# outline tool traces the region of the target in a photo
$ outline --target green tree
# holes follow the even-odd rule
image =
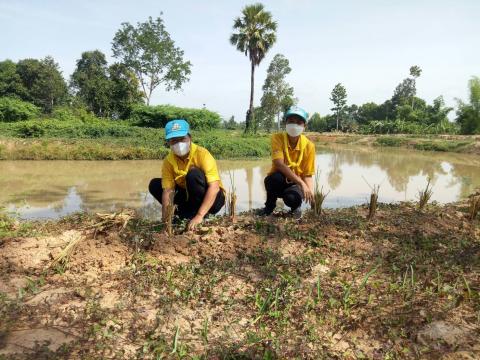
[[[340,83],[339,83],[337,84],[336,84],[331,94],[330,100],[334,103],[334,107],[330,109],[335,112],[336,118],[336,129],[338,132],[339,128],[339,124],[341,115],[342,116],[347,100],[347,95],[345,87]]]
[[[445,106],[445,102],[442,95],[433,100],[433,105],[427,105],[426,109],[425,120],[426,124],[431,125],[446,124],[450,121],[448,119],[448,115],[453,109],[453,108]]]
[[[20,77],[17,71],[17,67],[16,63],[10,60],[0,61],[0,97],[15,97],[23,99],[27,97],[27,91],[23,85]]]
[[[110,84],[111,94],[109,106],[112,112],[111,117],[124,119],[129,117],[134,105],[141,104],[143,103],[143,95],[139,90],[139,84],[138,80],[133,72],[123,64],[117,63],[111,65],[108,69]]]
[[[253,104],[254,98],[254,79],[255,67],[259,65],[264,58],[266,54],[276,41],[276,36],[277,24],[273,19],[271,13],[265,10],[262,4],[257,3],[253,5],[249,5],[243,8],[242,15],[234,20],[233,28],[235,32],[230,37],[230,43],[235,46],[241,52],[248,56],[251,64],[250,95],[250,99],[249,108],[247,112],[246,121],[245,132],[250,132],[254,124],[254,108]]]
[[[33,59],[25,59],[18,62],[16,67],[16,71],[20,78],[23,86],[26,90],[26,96],[23,97],[24,100],[29,101],[38,106],[45,112],[49,113],[53,110],[54,106],[60,105],[65,102],[68,95],[68,89],[65,81],[59,69],[59,66],[52,57],[48,56],[41,60]]]
[[[83,52],[80,59],[77,61],[76,68],[71,77],[71,85],[76,95],[87,107],[91,111],[96,115],[102,117],[106,117],[110,116],[111,106],[111,86],[108,74],[107,62],[104,54],[98,50]]]
[[[228,121],[224,121],[224,127],[229,130],[235,130],[237,128],[237,124],[233,115],[232,115]]]
[[[410,74],[413,78],[414,82],[415,93],[416,91],[416,80],[419,76],[420,77],[422,70],[419,66],[415,65],[410,67]],[[411,105],[413,110],[414,106],[414,99],[412,96],[412,103]]]
[[[264,93],[261,100],[261,106],[266,116],[267,122],[265,128],[269,133],[273,124],[272,117],[277,117],[278,128],[280,129],[280,115],[286,106],[291,106],[294,102],[294,89],[285,81],[285,77],[291,72],[288,59],[281,54],[276,54],[271,62],[267,71],[267,76],[263,88]]]
[[[181,89],[182,85],[188,80],[191,73],[191,62],[184,60],[184,51],[177,47],[167,31],[161,16],[154,20],[150,16],[147,21],[134,26],[129,23],[122,23],[121,28],[115,34],[112,44],[113,55],[134,72],[139,80],[143,94],[148,105],[150,101],[152,93],[160,84],[164,84],[166,91]]]
[[[460,125],[462,135],[463,134],[480,134],[480,78],[475,76],[470,79],[468,84],[469,88],[469,104],[465,103],[458,99],[458,106],[456,122]]]
[[[321,116],[318,112],[314,112],[308,121],[308,131],[324,132],[328,130],[327,125],[326,119],[322,117]]]

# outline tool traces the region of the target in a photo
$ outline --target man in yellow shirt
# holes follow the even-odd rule
[[[313,205],[314,198],[313,195],[313,176],[315,173],[315,146],[302,132],[304,131],[308,115],[303,109],[296,107],[292,107],[285,113],[286,123],[286,132],[277,133],[272,135],[271,141],[272,157],[272,167],[264,181],[267,197],[264,209],[259,212],[260,215],[270,215],[276,207],[276,202],[278,198],[282,198],[285,204],[291,209],[291,213],[298,217],[301,217],[301,206],[303,199]]]
[[[170,200],[172,193],[174,193],[173,201],[176,206],[175,214],[181,219],[189,219],[188,230],[193,230],[195,226],[201,223],[207,214],[216,214],[225,205],[225,196],[215,160],[208,150],[193,143],[189,130],[189,125],[184,119],[176,119],[167,123],[165,127],[165,137],[171,150],[164,160],[162,170],[162,178],[155,178],[150,181],[149,188],[150,193],[162,204],[162,217],[165,221],[166,212],[165,210]]]

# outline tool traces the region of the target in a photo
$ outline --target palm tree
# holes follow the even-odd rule
[[[259,3],[247,6],[242,11],[242,16],[235,18],[233,28],[235,32],[231,35],[230,40],[231,44],[236,46],[237,50],[242,52],[247,56],[248,54],[251,64],[251,82],[250,103],[248,112],[247,112],[245,132],[249,132],[253,128],[252,123],[254,117],[253,110],[254,86],[254,76],[255,66],[258,66],[265,56],[268,50],[272,47],[276,40],[277,23],[273,21],[271,13],[265,10],[262,4]]]

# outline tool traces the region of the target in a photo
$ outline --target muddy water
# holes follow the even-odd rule
[[[154,218],[159,215],[159,207],[146,190],[150,179],[161,175],[161,161],[0,161],[0,206],[24,218],[35,219],[56,218],[77,211],[114,211],[126,207],[138,208],[145,216]],[[326,191],[330,191],[325,203],[327,207],[349,206],[366,202],[370,191],[369,185],[381,184],[379,197],[382,202],[391,202],[416,199],[418,191],[424,188],[428,177],[433,181],[433,200],[443,203],[457,200],[465,197],[480,186],[480,158],[473,156],[457,154],[432,153],[395,149],[343,148],[317,148],[317,165],[320,171],[320,182]],[[219,161],[222,180],[226,188],[230,187],[230,173],[234,179],[238,199],[237,204],[239,212],[262,206],[265,198],[263,179],[270,167],[270,160],[246,161],[230,161]]]

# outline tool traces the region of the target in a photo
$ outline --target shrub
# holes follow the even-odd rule
[[[32,104],[18,99],[6,97],[2,97],[0,100],[0,122],[12,122],[26,120],[30,119],[36,116],[40,113],[40,109]]]
[[[206,109],[200,109],[184,108],[167,105],[151,106],[142,105],[135,107],[132,113],[132,120],[136,122],[139,126],[144,126],[158,128],[163,128],[168,121],[175,119],[184,119],[188,121],[192,129],[202,130],[206,130],[218,127],[221,121],[221,117],[218,113],[210,111]]]
[[[376,139],[375,144],[375,145],[392,147],[399,146],[401,146],[405,141],[405,139],[398,138],[392,137],[380,137]]]
[[[80,107],[61,106],[54,109],[52,113],[51,117],[55,119],[67,122],[80,122],[87,123],[98,122],[99,120],[95,115],[84,108]]]
[[[45,130],[41,123],[30,122],[26,122],[26,123],[19,124],[21,125],[17,128],[17,135],[20,137],[26,138],[41,137],[45,134]]]

